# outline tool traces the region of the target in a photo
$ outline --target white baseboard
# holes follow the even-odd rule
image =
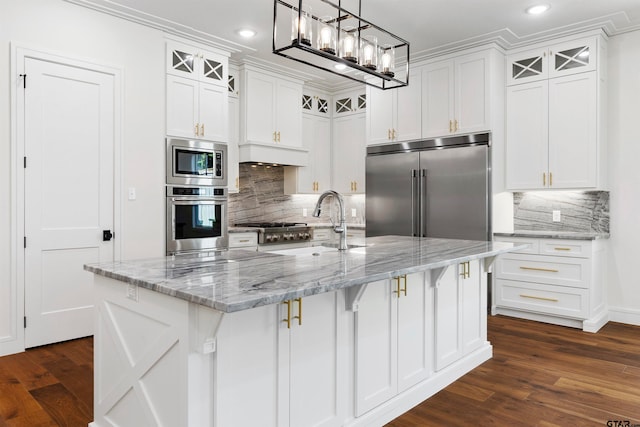
[[[609,316],[609,320],[615,322],[628,324],[633,325],[640,326],[640,310],[635,309],[631,309],[620,307],[612,307],[608,307]]]

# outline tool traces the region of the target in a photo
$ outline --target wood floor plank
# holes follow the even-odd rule
[[[13,427],[31,427],[40,426],[45,427],[57,425],[44,409],[30,396],[29,392],[12,373],[4,367],[3,363],[0,362],[0,420],[2,420],[2,425]]]
[[[2,366],[14,375],[27,390],[38,388],[58,382],[58,379],[53,376],[50,371],[40,365],[35,363],[30,359],[20,354],[16,354],[2,358]]]
[[[87,411],[78,399],[61,384],[58,383],[33,390],[30,392],[36,401],[46,410],[49,415],[59,426],[66,427],[75,427],[86,426],[92,421],[93,417],[92,411]]]

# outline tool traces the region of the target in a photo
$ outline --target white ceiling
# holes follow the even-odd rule
[[[532,42],[591,29],[602,28],[610,36],[623,32],[640,29],[640,0],[539,0],[552,6],[548,12],[539,16],[526,15],[525,9],[539,1],[533,0],[362,0],[361,17],[409,41],[412,61],[492,41],[505,48],[519,47]],[[240,60],[248,57],[253,61],[279,64],[283,67],[301,71],[307,80],[314,80],[320,84],[335,84],[335,77],[331,74],[278,57],[271,53],[274,0],[67,0],[183,35],[211,43],[229,46],[238,50],[232,54],[232,59]],[[252,40],[243,39],[236,33],[239,28],[251,28],[258,33]],[[358,0],[342,0],[342,8],[358,13]],[[320,0],[303,0],[312,6]]]

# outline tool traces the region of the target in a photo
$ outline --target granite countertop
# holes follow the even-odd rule
[[[494,236],[507,237],[526,237],[558,239],[581,240],[585,240],[606,239],[610,237],[609,233],[587,232],[561,231],[535,230],[518,230],[513,232],[498,232],[494,233]]]
[[[199,254],[85,265],[85,270],[107,277],[179,298],[224,312],[233,312],[307,296],[403,275],[432,269],[521,249],[526,246],[503,242],[488,242],[396,236],[381,236],[366,239],[366,247],[355,248],[345,252],[324,252],[318,256],[310,255],[294,256],[242,250],[226,251],[215,251]]]

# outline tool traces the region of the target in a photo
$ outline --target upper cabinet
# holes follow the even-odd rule
[[[482,51],[452,58],[448,60],[427,64],[422,71],[422,137],[426,138],[491,130],[490,115],[490,67],[491,55],[489,51]]]
[[[245,70],[242,74],[244,89],[241,96],[243,101],[244,120],[242,132],[244,141],[272,144],[280,144],[292,146],[302,146],[302,115],[300,105],[302,97],[302,87],[300,83],[249,70]]]
[[[224,142],[228,142],[227,65],[227,56],[170,41],[167,43],[166,134],[172,136],[194,139],[200,139]]]
[[[368,86],[366,92],[369,105],[366,116],[367,138],[367,144],[373,144],[420,139],[422,135],[421,128],[421,69],[413,69],[409,76],[409,86],[388,90],[382,90]]]
[[[170,41],[167,44],[167,74],[191,79],[223,87],[227,85],[228,77],[228,54],[218,53],[211,50],[205,50],[197,47]]]
[[[508,56],[508,85],[531,82],[583,72],[596,71],[597,52],[596,48],[597,44],[596,37],[582,40],[566,42],[537,48],[514,54]]]
[[[332,122],[332,148],[331,152],[332,158],[332,189],[342,194],[363,194],[365,191],[365,169],[366,149],[365,114],[361,113],[340,117],[334,118]]]
[[[605,137],[600,105],[604,90],[602,66],[606,42],[600,35],[585,39],[569,41],[508,56],[507,66],[510,84],[507,89],[506,185],[511,190],[562,189],[587,189],[602,188],[606,185],[604,166]],[[537,62],[531,52],[540,52]]]
[[[347,92],[342,92],[333,96],[333,116],[334,118],[352,114],[363,113],[367,110],[367,97],[365,87],[364,88]]]
[[[330,118],[331,114],[330,107],[331,98],[327,94],[315,91],[311,91],[305,90],[302,95],[301,106],[303,114],[309,114],[320,117]]]

